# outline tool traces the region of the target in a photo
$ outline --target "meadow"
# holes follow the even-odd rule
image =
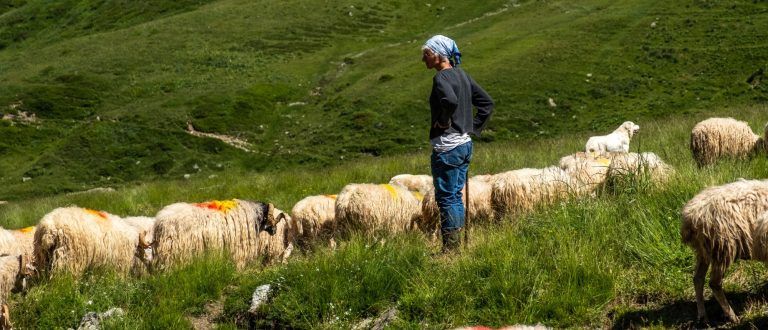
[[[703,170],[696,167],[687,146],[689,129],[705,116],[673,116],[670,120],[642,121],[640,133],[632,140],[632,151],[652,151],[676,168],[676,174],[664,185],[654,185],[641,175],[602,189],[596,196],[567,201],[521,216],[474,224],[470,244],[455,258],[433,256],[440,246],[418,233],[381,237],[356,236],[340,242],[335,252],[319,241],[294,255],[286,265],[254,266],[238,273],[228,261],[208,257],[178,270],[140,278],[123,278],[107,270],[96,270],[77,282],[64,276],[38,282],[26,294],[13,296],[12,315],[18,328],[53,328],[75,326],[86,311],[101,311],[118,306],[126,311],[124,318],[108,321],[108,328],[124,329],[187,328],[204,323],[222,328],[272,328],[325,329],[350,328],[395,307],[399,317],[389,326],[406,329],[442,329],[468,325],[500,326],[519,323],[544,325],[557,328],[641,328],[672,329],[696,327],[692,280],[693,252],[679,241],[680,209],[691,197],[705,187],[734,181],[738,178],[766,178],[768,162],[764,153],[747,160],[725,160]],[[175,201],[236,198],[266,200],[285,210],[305,195],[338,192],[345,184],[355,182],[385,182],[394,174],[427,172],[427,152],[405,155],[361,160],[315,172],[291,171],[268,175],[234,173],[212,178],[181,180],[174,184],[148,183],[112,192],[98,192],[42,198],[4,205],[0,217],[18,221],[13,226],[31,225],[53,208],[70,204],[105,210],[120,215],[152,215],[161,207]],[[587,136],[572,135],[526,143],[478,143],[471,171],[475,174],[496,173],[524,167],[542,167],[555,164],[561,157],[581,149]],[[742,261],[731,268],[725,282],[726,293],[743,321],[736,325],[727,323],[714,299],[707,300],[711,328],[761,328],[768,323],[764,265]],[[766,106],[719,109],[709,115],[733,117],[748,121],[755,131],[761,131],[765,120]],[[254,315],[247,312],[254,288],[268,283],[277,289],[271,303]]]
[[[139,278],[124,278],[107,269],[94,270],[78,281],[64,276],[36,281],[28,292],[11,296],[10,308],[17,329],[63,329],[76,326],[86,312],[121,307],[127,314],[107,322],[104,329],[264,328],[347,329],[395,308],[399,314],[390,327],[400,329],[446,329],[468,325],[542,324],[553,328],[656,329],[698,328],[692,280],[693,253],[679,241],[680,211],[685,202],[707,186],[768,176],[768,162],[764,153],[746,160],[724,160],[708,168],[697,169],[688,149],[689,133],[696,122],[710,117],[729,116],[749,122],[755,132],[762,132],[767,119],[765,77],[768,4],[760,1],[485,1],[478,3],[447,1],[326,2],[315,0],[261,1],[240,0],[152,2],[0,0],[0,115],[35,115],[36,121],[0,120],[0,201],[0,225],[6,229],[30,226],[56,207],[76,205],[123,215],[152,215],[171,202],[237,198],[267,201],[286,211],[305,196],[337,193],[348,183],[383,183],[400,173],[429,174],[426,99],[432,74],[419,61],[421,42],[438,32],[455,38],[464,55],[464,68],[492,94],[498,106],[486,133],[477,140],[470,174],[492,174],[514,169],[554,165],[563,156],[582,150],[588,136],[607,133],[627,119],[642,126],[630,145],[633,152],[651,151],[676,168],[676,175],[659,187],[639,175],[602,189],[594,197],[565,201],[523,216],[473,224],[471,243],[455,258],[435,257],[440,246],[417,233],[372,238],[360,235],[339,242],[335,252],[321,241],[295,253],[286,265],[251,266],[240,272],[229,262],[212,256],[172,271]],[[737,262],[726,276],[725,291],[742,322],[730,325],[706,289],[710,329],[753,329],[768,328],[766,268],[757,262]],[[276,288],[272,302],[254,314],[246,312],[253,290],[264,283]],[[188,135],[188,124],[200,132],[221,134],[247,141],[248,153],[217,140]]]

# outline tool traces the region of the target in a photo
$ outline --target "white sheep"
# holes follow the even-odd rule
[[[651,182],[656,183],[665,183],[675,172],[674,168],[670,165],[666,163],[657,155],[651,152],[644,152],[642,153],[610,153],[610,164],[608,170],[608,180],[615,183],[617,179],[620,180],[628,175],[638,176],[639,175],[647,175]]]
[[[306,197],[295,204],[291,211],[291,217],[301,229],[302,240],[307,241],[317,238],[317,237],[330,238],[333,231],[335,215],[335,204],[337,197],[336,195],[316,195]]]
[[[508,215],[518,215],[532,210],[538,206],[550,204],[568,196],[573,186],[573,180],[568,173],[556,166],[552,166],[542,169],[534,169],[526,168],[497,174],[492,186],[492,203],[496,216],[501,217]]]
[[[24,264],[25,264],[24,258],[20,255],[0,255],[0,329],[12,329],[12,325],[10,319],[10,315],[7,300],[11,293],[12,292],[23,288],[23,279],[29,275],[25,270]]]
[[[30,226],[25,228],[12,230],[0,228],[0,255],[24,255],[31,262],[34,255],[33,244],[36,227],[34,226]]]
[[[138,258],[134,258],[134,265],[132,268],[133,272],[138,275],[143,274],[148,274],[151,270],[151,264],[153,257],[153,252],[152,243],[154,240],[154,232],[155,218],[143,216],[129,216],[121,219],[134,230],[134,234],[139,237],[139,251],[136,253],[141,254]]]
[[[690,137],[690,148],[694,159],[699,167],[702,167],[713,163],[718,159],[727,157],[740,158],[745,158],[754,152],[764,149],[764,142],[768,135],[768,125],[764,126],[764,137],[754,134],[748,123],[731,118],[710,118],[696,124],[692,130]]]
[[[0,228],[0,306],[2,306],[2,311],[0,311],[0,329],[10,329],[10,323],[8,309],[6,302],[8,297],[13,290],[22,290],[26,288],[26,280],[33,275],[34,271],[33,256],[34,256],[33,247],[34,234],[36,227],[31,226],[22,229],[10,230]]]
[[[301,226],[285,213],[275,225],[271,234],[266,231],[259,231],[258,249],[260,257],[265,264],[276,262],[286,263],[294,248],[294,243],[301,234]],[[278,210],[276,212],[282,212]]]
[[[395,176],[390,179],[389,184],[397,184],[402,186],[406,188],[411,191],[417,191],[424,195],[428,192],[433,190],[433,180],[432,176],[428,175],[399,174]]]
[[[634,134],[636,134],[640,127],[631,121],[626,121],[610,134],[601,136],[594,136],[589,138],[585,146],[585,152],[629,152],[629,147],[630,141]]]
[[[492,206],[492,182],[493,180],[491,175],[482,175],[469,178],[469,211],[470,221],[485,221],[495,219],[494,210]],[[430,190],[425,195],[421,206],[422,216],[417,220],[417,227],[432,238],[436,238],[440,227],[440,215],[438,206],[435,200],[434,190]],[[462,190],[462,197],[465,208],[467,205],[466,186]]]
[[[412,229],[421,215],[421,202],[418,194],[414,194],[402,186],[386,184],[347,184],[337,196],[335,207],[337,233],[349,234],[353,231],[361,231],[368,234],[374,234],[381,231],[391,233],[397,233]]]
[[[559,167],[572,177],[573,189],[578,195],[593,194],[606,180],[611,162],[611,159],[608,153],[595,153],[577,152],[577,153],[562,157],[559,162]]]
[[[768,180],[741,180],[732,183],[707,188],[696,195],[683,207],[682,213],[681,234],[682,242],[694,249],[696,260],[695,271],[693,279],[697,305],[697,313],[699,321],[706,318],[703,292],[705,279],[708,268],[711,268],[709,285],[716,299],[729,319],[735,323],[739,320],[725,297],[722,287],[723,278],[730,264],[739,259],[759,259],[767,262],[763,244],[760,251],[753,250],[753,238],[764,238],[765,232],[756,231],[758,217],[768,211]]]
[[[166,206],[157,213],[154,231],[154,248],[153,269],[162,270],[185,264],[207,252],[217,253],[229,257],[239,269],[260,257],[260,248],[266,242],[260,242],[260,232],[265,230],[273,233],[274,226],[288,215],[271,205],[259,202],[234,199],[223,201],[212,201],[201,203],[177,203]]]
[[[76,207],[56,208],[43,217],[37,226],[34,238],[34,260],[37,270],[52,275],[58,272],[65,271],[78,276],[87,270],[99,267],[106,267],[113,268],[121,273],[127,273],[137,265],[144,264],[135,259],[142,257],[144,248],[140,246],[139,232],[117,216],[105,212]]]

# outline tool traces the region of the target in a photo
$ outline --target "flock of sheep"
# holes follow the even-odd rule
[[[439,216],[430,176],[403,174],[393,177],[388,184],[348,184],[336,195],[309,196],[296,203],[289,215],[268,203],[235,199],[197,203],[177,203],[164,207],[153,217],[122,217],[105,212],[77,207],[58,208],[45,215],[36,226],[14,230],[0,229],[0,300],[3,304],[0,327],[9,327],[8,308],[4,303],[10,293],[24,288],[29,277],[47,277],[63,271],[78,276],[96,267],[108,267],[125,274],[145,274],[163,271],[184,264],[206,253],[218,253],[231,259],[239,269],[253,262],[286,262],[296,244],[322,239],[332,241],[353,232],[372,234],[417,231],[434,238],[439,229]],[[638,174],[647,175],[656,183],[664,182],[675,171],[655,154],[629,152],[629,142],[640,126],[626,121],[611,134],[589,138],[584,151],[562,157],[557,165],[541,168],[524,168],[491,175],[479,175],[470,177],[468,209],[472,220],[491,220],[519,216],[540,207],[570,198],[594,196],[599,188],[619,177]],[[694,279],[699,318],[704,318],[703,283],[708,266],[712,266],[711,286],[715,297],[732,320],[737,320],[720,287],[722,277],[729,264],[738,258],[768,260],[768,181],[742,181],[706,189],[684,206],[681,232],[683,241],[695,249],[697,262]],[[692,130],[690,147],[696,162],[702,167],[722,157],[745,157],[763,146],[764,137],[756,136],[746,123],[727,118],[713,118],[701,122]]]

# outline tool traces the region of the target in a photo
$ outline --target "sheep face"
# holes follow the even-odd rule
[[[19,270],[16,277],[13,287],[11,288],[11,292],[16,293],[21,292],[26,290],[28,286],[28,281],[32,278],[38,275],[37,274],[35,267],[30,263],[27,257],[23,255],[17,256],[19,264]]]
[[[259,224],[261,230],[266,231],[270,235],[274,235],[276,226],[279,221],[286,219],[287,215],[281,210],[275,208],[273,204],[269,203],[266,208],[266,216],[264,216]]]

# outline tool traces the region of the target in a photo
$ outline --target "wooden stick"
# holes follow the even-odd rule
[[[465,199],[466,203],[464,203],[465,209],[465,228],[464,245],[467,249],[469,244],[470,228],[470,219],[469,206],[470,202],[469,195],[469,167],[468,165],[465,180]]]

